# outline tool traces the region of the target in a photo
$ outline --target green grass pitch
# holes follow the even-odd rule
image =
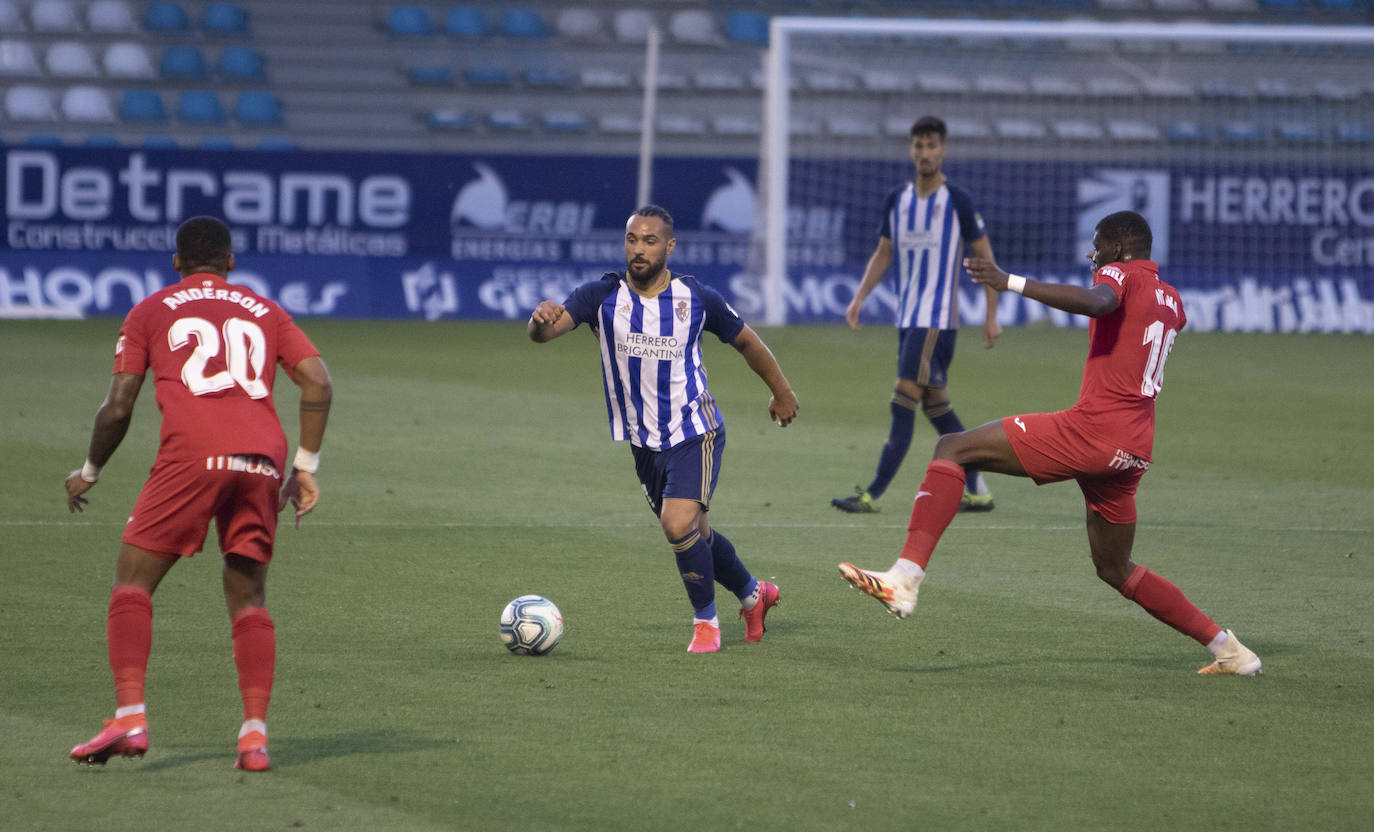
[[[322,463],[323,502],[298,532],[284,522],[268,589],[280,652],[270,720],[273,773],[247,777],[231,768],[240,713],[215,546],[173,570],[158,593],[148,691],[152,744],[148,757],[87,770],[65,758],[114,708],[103,621],[119,532],[155,453],[157,412],[147,383],[131,430],[81,515],[67,515],[61,479],[83,459],[93,414],[105,392],[117,320],[80,322],[0,322],[0,549],[5,574],[0,592],[0,827],[9,830],[924,830],[1367,829],[1374,809],[1374,341],[1356,336],[1183,334],[1170,360],[1159,411],[1155,464],[1142,483],[1136,559],[1162,573],[1264,658],[1259,679],[1196,677],[1208,654],[1099,583],[1088,560],[1078,489],[991,476],[997,511],[956,519],[935,555],[916,616],[900,623],[840,581],[838,560],[885,568],[895,557],[934,436],[922,419],[907,462],[876,516],[847,517],[827,504],[869,477],[885,435],[896,339],[889,327],[762,330],[801,398],[799,421],[784,431],[768,423],[765,388],[731,349],[712,341],[706,357],[730,442],[711,515],[753,571],[783,589],[763,643],[747,646],[730,598],[720,599],[725,647],[717,656],[686,655],[691,616],[669,550],[639,491],[627,445],[609,441],[595,345],[583,330],[541,347],[518,324],[304,321],[331,368],[337,390]],[[1079,384],[1086,333],[1030,328],[1009,331],[991,352],[966,330],[953,367],[951,395],[965,424],[1072,404]],[[567,618],[565,641],[546,658],[512,657],[497,639],[497,616],[507,600],[531,591],[553,598]],[[296,388],[279,375],[278,400],[294,448]]]

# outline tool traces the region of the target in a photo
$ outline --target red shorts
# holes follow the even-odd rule
[[[135,505],[121,541],[157,553],[188,557],[203,548],[210,520],[215,519],[221,553],[240,555],[266,564],[271,561],[277,521],[280,474],[270,458],[254,455],[212,457],[189,461],[156,461]]]
[[[1002,425],[1016,455],[1029,477],[1039,484],[1069,480],[1076,480],[1084,495],[1086,505],[1114,524],[1134,523],[1137,517],[1134,498],[1140,480],[1150,463],[1101,440],[1084,430],[1080,419],[1069,410],[1050,413],[1026,414],[1002,419]]]

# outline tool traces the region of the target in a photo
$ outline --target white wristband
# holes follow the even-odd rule
[[[93,484],[97,482],[102,468],[94,465],[87,459],[84,463],[80,473],[81,479],[86,482]]]
[[[319,452],[312,452],[308,451],[302,447],[297,450],[293,463],[293,467],[297,470],[313,474],[318,471],[319,463]]]
[[[1027,278],[1023,276],[1015,274],[1009,274],[1007,281],[1007,289],[1018,294],[1023,294],[1027,282]]]

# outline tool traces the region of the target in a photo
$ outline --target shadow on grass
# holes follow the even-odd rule
[[[314,762],[322,759],[384,753],[404,753],[452,747],[454,740],[420,736],[392,730],[351,731],[349,732],[321,737],[289,737],[272,739],[269,745],[273,767],[280,769]],[[209,760],[222,759],[232,763],[232,751],[217,750],[188,752],[160,759],[143,766],[144,771],[155,772],[182,767]]]

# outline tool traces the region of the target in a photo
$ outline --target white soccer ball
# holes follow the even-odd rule
[[[545,655],[557,646],[563,636],[563,618],[557,606],[544,597],[536,595],[525,595],[511,601],[502,612],[500,620],[500,636],[504,644],[511,652],[521,655]]]

